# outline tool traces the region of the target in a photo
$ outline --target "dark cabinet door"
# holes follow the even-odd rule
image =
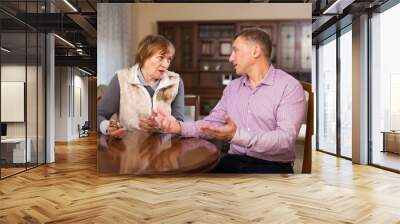
[[[236,31],[236,25],[233,23],[220,23],[222,24],[214,23],[206,23],[202,24],[199,24],[198,30],[199,34],[198,33],[199,39],[199,49],[198,47],[199,55],[199,60],[224,60],[228,61],[229,57],[231,53],[231,47],[232,39]]]
[[[311,56],[312,52],[311,41],[311,23],[305,22],[300,23],[298,22],[284,22],[279,27],[279,44],[278,57],[277,61],[278,67],[290,73],[296,73],[292,75],[297,75],[297,73],[310,73],[311,71]]]
[[[197,34],[196,30],[197,25],[195,23],[163,22],[159,22],[158,25],[159,34],[164,36],[171,41],[174,45],[176,50],[174,58],[170,70],[177,71],[177,72],[184,71],[193,71],[197,70],[197,48],[196,50]]]
[[[160,23],[159,26],[159,34],[162,35],[172,42],[176,50],[174,58],[171,63],[169,70],[173,70],[173,71],[177,70],[178,58],[179,51],[177,49],[177,41],[178,27],[173,24],[166,24]]]
[[[181,53],[181,59],[180,70],[191,71],[197,70],[197,56],[196,58],[197,52],[197,37],[196,39],[197,33],[196,24],[185,24],[180,27],[180,43],[179,45]]]

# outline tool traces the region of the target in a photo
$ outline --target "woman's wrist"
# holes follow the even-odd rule
[[[177,125],[176,126],[176,130],[173,132],[176,134],[181,134],[182,130],[182,124],[183,122],[176,120]]]

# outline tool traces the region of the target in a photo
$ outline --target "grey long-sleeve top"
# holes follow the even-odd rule
[[[98,103],[97,108],[97,123],[98,131],[100,131],[104,134],[106,134],[106,130],[108,126],[108,121],[111,116],[115,113],[119,113],[120,101],[120,87],[118,77],[119,76],[115,75],[108,86],[106,91],[104,95]],[[177,94],[171,105],[171,113],[177,120],[182,121],[184,120],[184,86],[181,78],[179,85]],[[138,77],[140,81],[147,90],[152,98],[155,91],[159,84],[159,81],[154,84],[153,86],[149,86],[144,79],[142,74],[138,71]]]

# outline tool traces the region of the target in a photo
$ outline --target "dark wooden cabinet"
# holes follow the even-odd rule
[[[199,87],[209,91],[209,88],[223,89],[225,87],[222,81],[224,77],[232,76],[235,74],[233,67],[229,62],[229,58],[231,51],[233,37],[236,32],[236,24],[231,22],[225,23],[213,23],[199,23],[198,28],[198,50],[199,72]],[[203,104],[203,112],[207,113],[207,105],[205,109]],[[216,96],[213,98],[217,99],[221,96]]]
[[[307,23],[302,23],[286,22],[281,24],[279,31],[279,37],[278,52],[277,67],[282,69],[290,73],[302,73],[311,71],[311,24]]]
[[[307,20],[267,20],[265,21],[208,21],[158,22],[158,32],[166,37],[174,44],[176,51],[170,70],[174,71],[180,74],[184,82],[186,94],[195,94],[200,96],[200,111],[202,115],[207,115],[209,111],[221,97],[224,88],[223,81],[236,78],[233,67],[229,62],[232,39],[235,33],[247,28],[256,27],[263,29],[270,35],[272,43],[272,50],[271,61],[274,66],[287,72],[302,81],[311,82],[311,21]]]
[[[165,37],[169,40],[174,44],[175,48],[177,47],[177,39],[178,31],[179,27],[174,24],[170,24],[166,23],[168,24],[159,25],[159,34],[163,35]],[[178,49],[176,49],[175,56],[171,63],[170,68],[171,70],[175,70],[178,68],[177,57],[179,53],[180,55],[180,50]]]
[[[197,47],[197,25],[195,24],[184,22],[174,23],[166,22],[168,23],[159,22],[159,33],[169,39],[174,45],[176,50],[174,58],[172,62],[171,69],[175,71],[183,71],[188,72],[197,71]]]

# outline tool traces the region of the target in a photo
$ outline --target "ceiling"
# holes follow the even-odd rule
[[[376,9],[389,1],[390,0],[313,0],[313,24],[312,28],[313,36],[313,44],[318,44],[323,40],[336,33],[336,31],[344,28],[352,23],[353,18],[358,16],[364,13],[372,12]]]
[[[0,5],[0,18],[2,34],[2,45],[12,50],[7,56],[8,60],[18,61],[24,58],[24,54],[28,59],[33,58],[36,54],[37,46],[36,41],[31,40],[37,33],[52,32],[56,34],[55,43],[56,65],[78,66],[89,71],[94,75],[96,72],[96,41],[97,43],[96,31],[97,21],[96,0],[47,0],[47,6],[45,1],[29,1],[1,0]],[[28,35],[25,41],[25,31],[35,33],[35,35]],[[68,40],[69,44],[62,40]],[[44,47],[40,44],[39,47]]]

